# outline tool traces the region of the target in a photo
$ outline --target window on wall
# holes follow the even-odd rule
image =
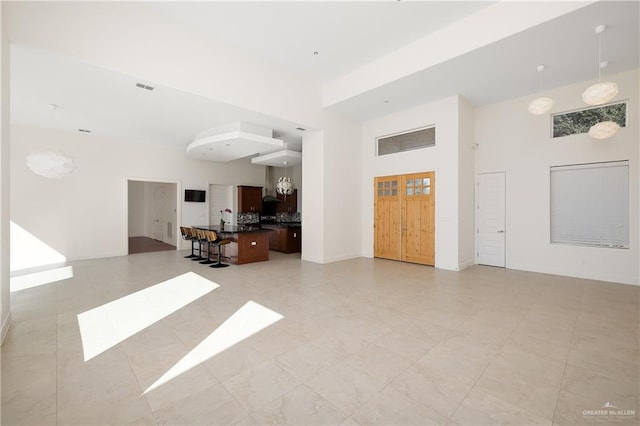
[[[577,134],[588,133],[591,126],[600,122],[607,121],[611,121],[615,122],[621,127],[626,127],[627,115],[627,102],[620,102],[607,105],[587,108],[574,111],[555,114],[552,115],[553,138],[562,137]]]
[[[617,162],[596,163],[551,167],[550,173],[551,195],[551,243],[616,248],[629,248],[629,168],[628,161],[615,161]]]
[[[377,138],[377,154],[378,156],[413,150],[433,146],[435,146],[435,127],[427,127],[398,134]]]

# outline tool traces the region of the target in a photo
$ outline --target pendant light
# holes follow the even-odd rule
[[[595,27],[595,31],[598,36],[598,83],[589,87],[583,92],[582,97],[584,102],[589,105],[600,105],[610,101],[618,94],[618,88],[616,83],[610,82],[601,82],[601,70],[608,65],[606,61],[601,61],[601,41],[602,33],[606,30],[606,25],[599,25]]]
[[[554,104],[554,100],[548,97],[538,97],[529,103],[528,109],[531,114],[538,115],[544,114],[552,108]],[[543,64],[537,66],[537,69],[539,77],[539,86],[538,91],[540,92],[542,88],[542,73],[545,68]]]
[[[589,136],[598,139],[605,139],[614,136],[620,128],[618,124],[612,121],[607,121],[603,122],[600,122],[592,126],[591,127],[588,132]]]
[[[287,163],[285,160],[284,164],[285,170],[285,175],[279,178],[276,187],[276,192],[284,196],[293,194],[294,188],[294,184],[291,178],[286,176],[286,171]]]

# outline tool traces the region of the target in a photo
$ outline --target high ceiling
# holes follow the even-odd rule
[[[194,32],[205,40],[220,40],[241,51],[305,77],[319,89],[397,50],[492,7],[496,2],[389,2],[149,2],[142,5],[148,13],[158,15]],[[366,120],[459,93],[477,106],[538,92],[537,64],[545,63],[544,90],[594,78],[597,74],[597,39],[593,27],[605,23],[608,28],[602,38],[603,58],[609,61],[605,75],[639,67],[639,5],[637,1],[619,2],[600,1],[590,4],[531,28],[525,28],[497,41],[353,95],[327,106],[331,110],[359,120]],[[185,147],[202,131],[238,120],[274,129],[274,136],[282,138],[294,148],[301,143],[300,123],[280,119],[165,86],[158,87],[152,92],[132,88],[142,78],[102,68],[25,42],[11,45],[11,112],[13,121],[36,126],[91,130],[94,134],[142,141],[175,144]],[[477,34],[470,30],[465,36],[472,40]],[[60,105],[56,110],[49,109],[48,104]],[[489,33],[493,28],[481,28]]]

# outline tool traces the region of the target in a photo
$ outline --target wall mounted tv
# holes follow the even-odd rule
[[[205,197],[206,191],[202,190],[199,190],[185,189],[185,193],[184,200],[186,202],[205,202]]]

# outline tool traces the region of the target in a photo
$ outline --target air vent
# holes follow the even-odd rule
[[[154,90],[154,87],[140,83],[136,83],[136,87],[137,87],[151,91]]]
[[[78,129],[79,132],[87,133],[91,133],[91,130],[85,129]]]
[[[306,129],[301,127],[297,127],[296,130],[303,131],[307,130]]]

